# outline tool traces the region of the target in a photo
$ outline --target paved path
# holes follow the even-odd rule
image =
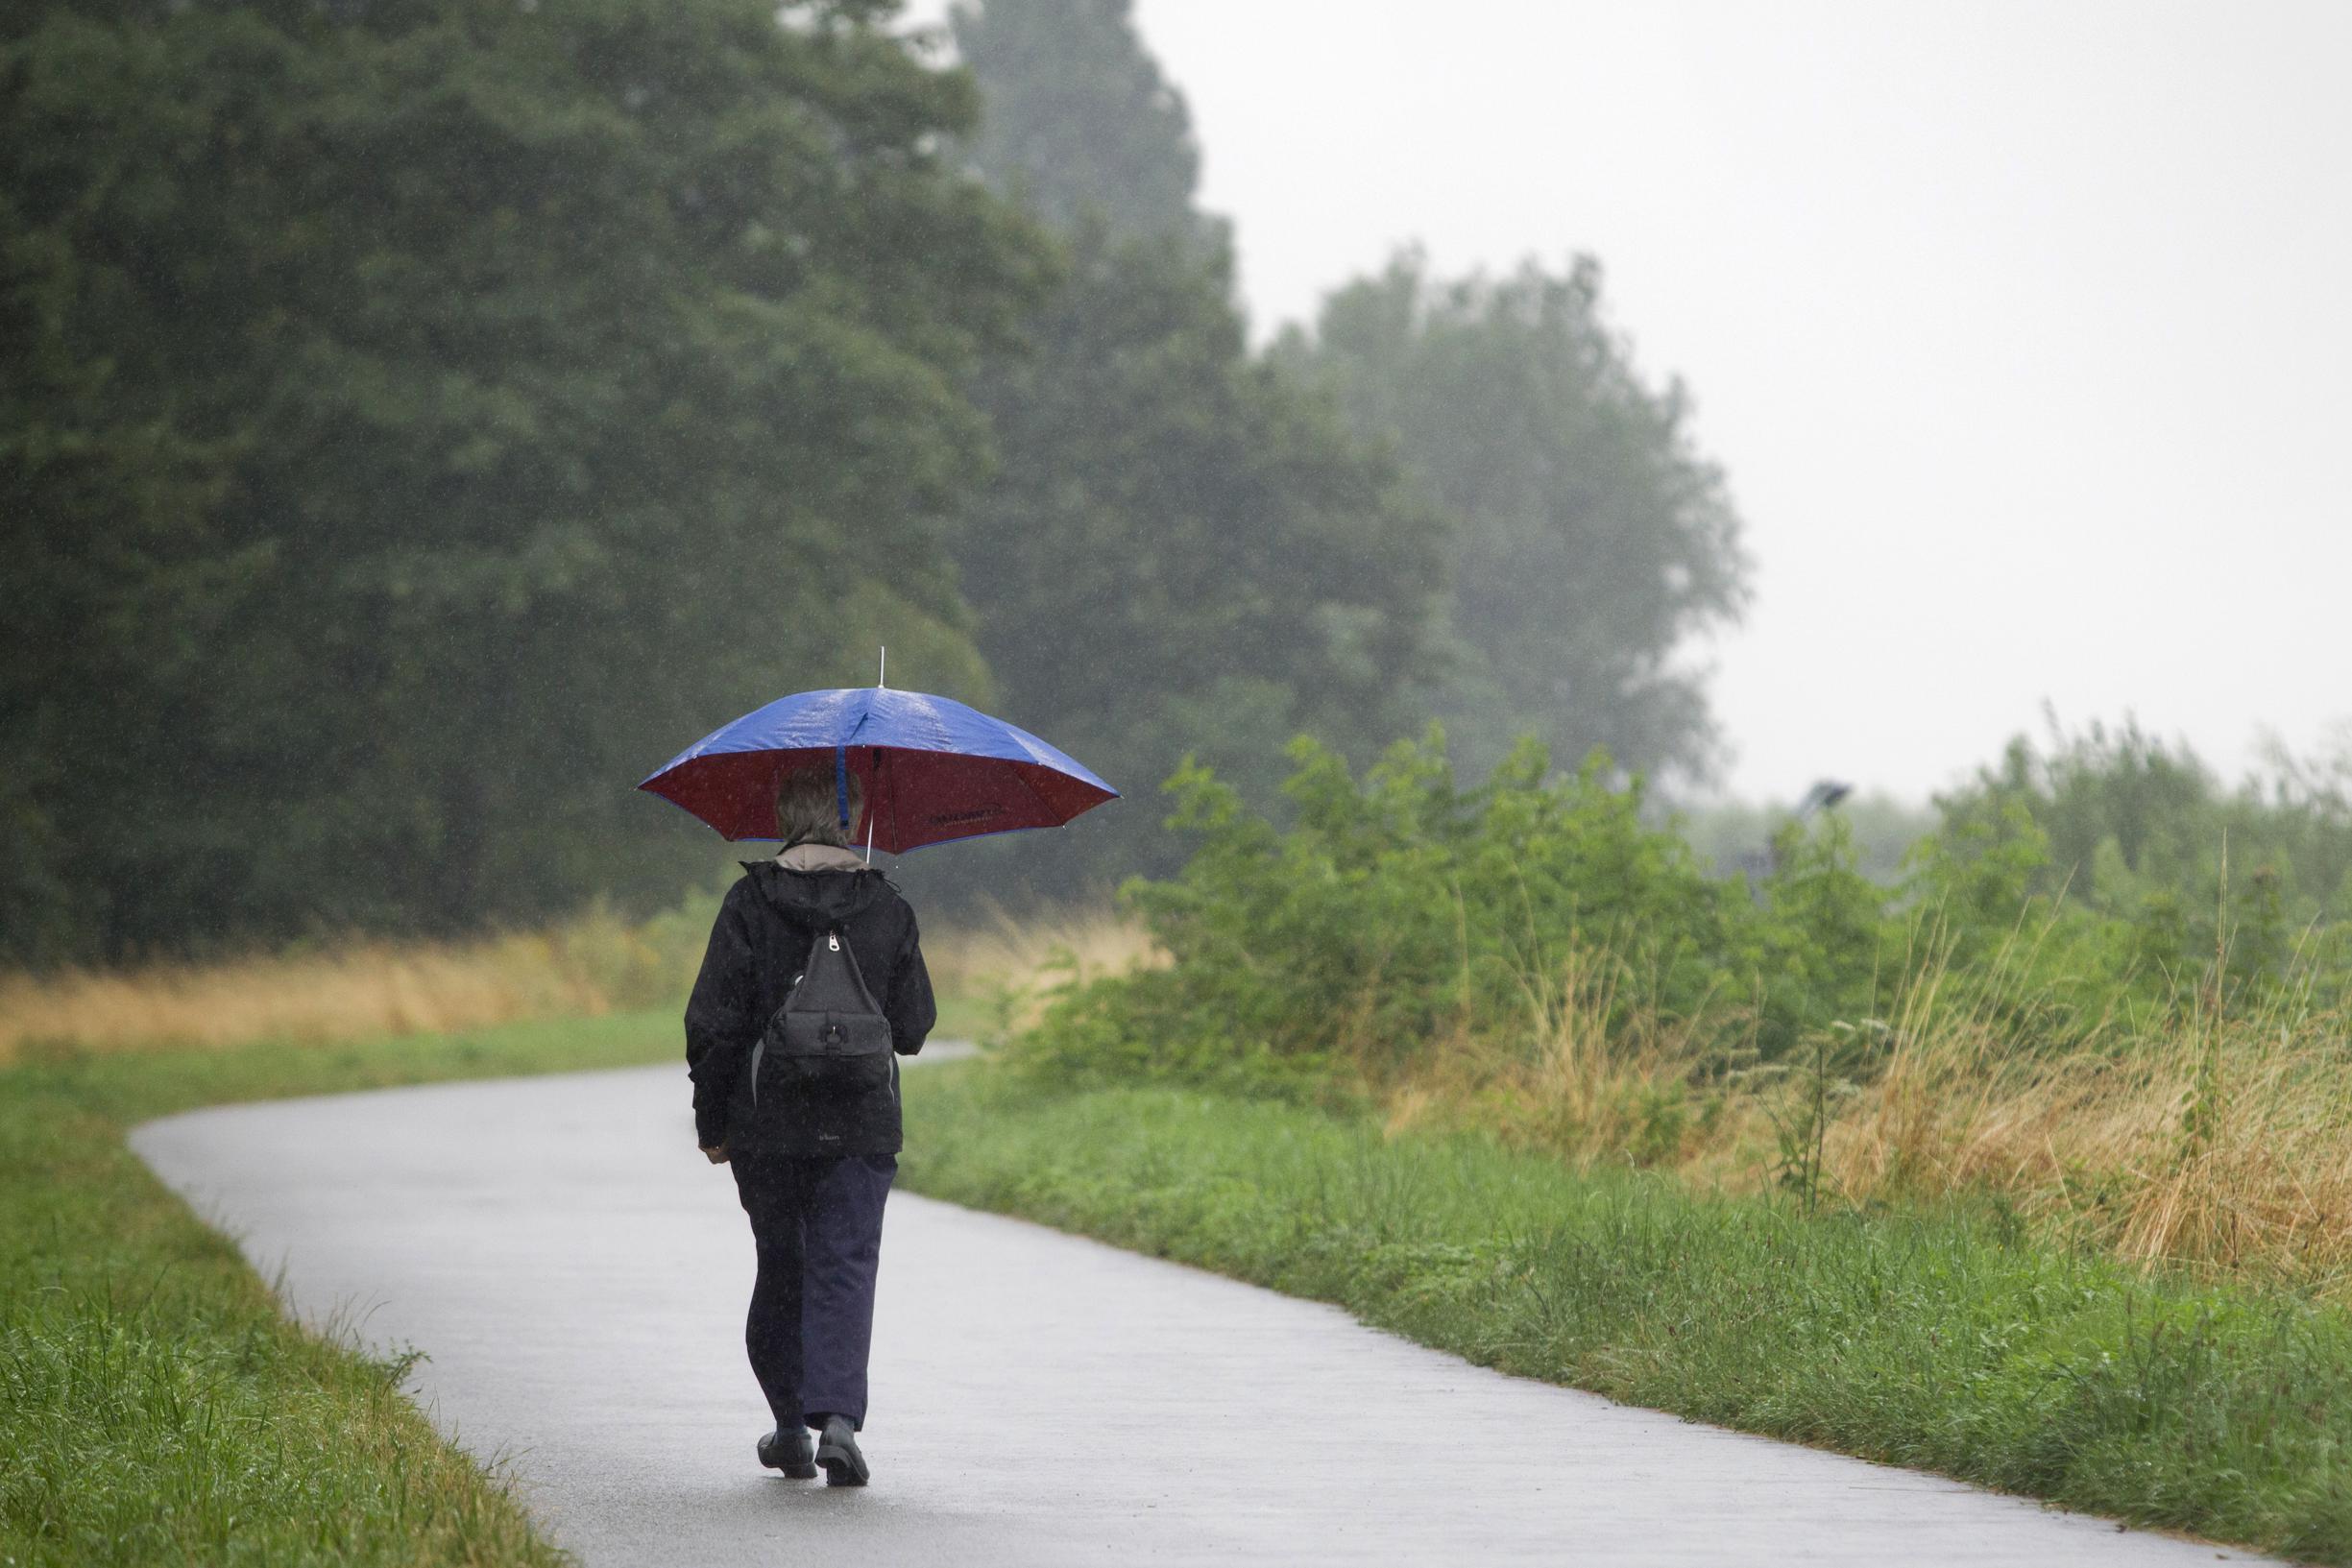
[[[441,1427],[477,1454],[506,1459],[537,1518],[590,1564],[826,1564],[1380,1563],[2188,1565],[2247,1556],[2141,1533],[1923,1476],[1724,1432],[1485,1370],[1357,1325],[1339,1312],[1026,1224],[896,1194],[887,1217],[867,1447],[877,1483],[862,1492],[787,1481],[757,1469],[751,1444],[767,1421],[740,1347],[752,1247],[727,1174],[692,1150],[682,1068],[381,1092],[192,1113],[138,1128],[133,1146],[205,1215],[230,1231],[306,1321],[353,1324],[368,1342],[424,1350],[413,1387]]]

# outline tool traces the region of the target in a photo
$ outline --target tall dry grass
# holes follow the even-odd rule
[[[2137,1260],[2292,1278],[2338,1295],[2352,1291],[2352,1019],[2291,994],[2227,1013],[2202,994],[2165,1026],[2108,1031],[2063,1054],[2020,1049],[1980,997],[1921,1006],[1897,1019],[1884,1067],[1851,1098],[1828,1131],[1826,1171],[1840,1190],[1862,1196],[1985,1191],[2000,1194],[2028,1218]]]
[[[160,1049],[214,1049],[261,1040],[306,1044],[390,1034],[452,1031],[542,1017],[589,1016],[657,1002],[683,992],[693,973],[671,918],[640,925],[594,910],[556,929],[459,943],[366,941],[205,964],[160,963],[124,971],[75,970],[41,976],[0,974],[0,1065],[51,1049],[97,1052]]]
[[[1527,1027],[1522,1034],[1500,1036],[1465,1027],[1451,1032],[1372,1091],[1386,1106],[1388,1129],[1396,1134],[1423,1124],[1472,1125],[1500,1134],[1507,1142],[1542,1146],[1579,1165],[1623,1161],[1740,1179],[1721,1167],[1727,1154],[1735,1159],[1744,1140],[1723,1134],[1723,1097],[1702,1093],[1698,1082],[1713,1052],[1709,1043],[1737,1028],[1730,1008],[1675,1021],[1644,1008],[1620,1006],[1621,968],[1598,951],[1578,948],[1551,973],[1528,976],[1524,983]]]
[[[2337,1297],[2352,1296],[2352,1017],[2290,991],[2249,1006],[2222,1007],[2208,983],[2157,1022],[2099,1021],[2068,1049],[2056,1049],[2031,1032],[2038,1009],[2000,961],[1971,975],[1931,960],[1900,991],[1887,1018],[1841,1036],[1829,1065],[1742,1066],[1737,1009],[1671,1022],[1621,1008],[1606,961],[1580,953],[1530,995],[1529,1028],[1517,1037],[1438,1041],[1402,1078],[1377,1085],[1392,1128],[1476,1125],[1582,1165],[1633,1162],[1727,1191],[1754,1191],[1801,1177],[1831,1201],[1920,1200],[1969,1194],[1995,1196],[2045,1233],[2146,1264],[2288,1280]]]
[[[165,1049],[218,1049],[264,1039],[305,1045],[394,1034],[446,1032],[532,1019],[587,1016],[681,1001],[691,983],[712,912],[707,901],[640,924],[598,909],[553,929],[460,943],[365,941],[207,964],[158,964],[126,971],[69,971],[42,977],[0,973],[0,1066],[47,1050],[104,1052]],[[926,955],[942,997],[989,1001],[1009,1028],[1025,1026],[1049,985],[1064,977],[1095,977],[1151,960],[1150,943],[1137,928],[1105,913],[1082,910],[1019,921],[998,912],[926,933]]]
[[[991,1031],[1004,1036],[1031,1027],[1055,988],[1166,962],[1146,930],[1137,923],[1107,909],[1084,906],[1016,917],[997,907],[924,935],[923,946],[934,987],[942,995],[983,1004],[993,1015]]]

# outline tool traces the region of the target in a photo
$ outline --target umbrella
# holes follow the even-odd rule
[[[774,838],[774,790],[786,772],[813,763],[835,766],[843,790],[852,775],[861,783],[865,811],[852,837],[893,854],[935,843],[1022,829],[1059,826],[1119,793],[1084,766],[1032,735],[949,698],[879,687],[808,691],[779,699],[724,726],[693,744],[639,785],[691,812],[730,840]]]

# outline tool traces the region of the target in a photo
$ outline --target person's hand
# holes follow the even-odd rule
[[[723,1143],[715,1146],[704,1146],[701,1150],[713,1165],[727,1163],[730,1157],[729,1147]]]

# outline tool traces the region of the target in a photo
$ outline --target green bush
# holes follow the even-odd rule
[[[2127,722],[2118,731],[2095,724],[2079,734],[2054,733],[2046,749],[2014,739],[1998,766],[1982,769],[1970,785],[1939,800],[1944,837],[2014,832],[2027,822],[2040,843],[2030,865],[2016,866],[2013,886],[2121,922],[2141,969],[2181,982],[2212,977],[2234,993],[2262,993],[2285,985],[2317,988],[2325,1001],[2341,1001],[2352,967],[2352,749],[2311,760],[2276,754],[2266,770],[2230,789],[2187,748],[2168,744]]]
[[[1031,1064],[1079,1075],[1105,1068],[1285,1087],[1310,1081],[1343,1056],[1375,1071],[1402,1065],[1419,1041],[1524,1019],[1560,961],[1577,945],[1614,953],[1623,965],[1617,1006],[1693,1014],[1723,987],[1727,916],[1745,901],[1734,885],[1710,882],[1683,840],[1640,824],[1638,789],[1611,788],[1604,758],[1551,784],[1542,747],[1524,742],[1481,789],[1458,789],[1436,733],[1423,744],[1399,743],[1359,782],[1337,755],[1309,739],[1294,742],[1288,794],[1297,820],[1286,832],[1245,809],[1235,792],[1204,767],[1189,762],[1166,786],[1176,802],[1170,827],[1198,840],[1191,861],[1170,881],[1130,883],[1125,894],[1174,963],[1103,982],[1063,997],[1021,1049]]]
[[[1437,733],[1397,745],[1359,779],[1335,753],[1308,738],[1293,742],[1287,827],[1254,813],[1207,767],[1189,761],[1169,783],[1172,829],[1194,841],[1190,861],[1170,880],[1130,882],[1124,895],[1172,962],[1064,992],[1015,1053],[1032,1071],[1080,1083],[1159,1076],[1288,1097],[1410,1071],[1438,1046],[1473,1040],[1489,1049],[1530,1051],[1560,1020],[1564,975],[1600,973],[1573,1003],[1601,1009],[1610,1037],[1673,1035],[1699,1073],[1777,1060],[1833,1025],[1870,1031],[1922,985],[1966,1001],[2025,1049],[2062,1049],[2130,1033],[2190,1006],[2254,1001],[2283,985],[2341,985],[2342,929],[2316,932],[2291,963],[2277,935],[2279,910],[2224,929],[2230,960],[2205,975],[2192,946],[2215,937],[2172,898],[2079,897],[2070,892],[2033,797],[2006,787],[1954,800],[1892,887],[1863,874],[1851,832],[1835,813],[1782,829],[1763,877],[1720,879],[1672,828],[1645,825],[1641,781],[1620,784],[1603,753],[1559,775],[1540,745],[1526,741],[1479,787],[1460,786]]]

